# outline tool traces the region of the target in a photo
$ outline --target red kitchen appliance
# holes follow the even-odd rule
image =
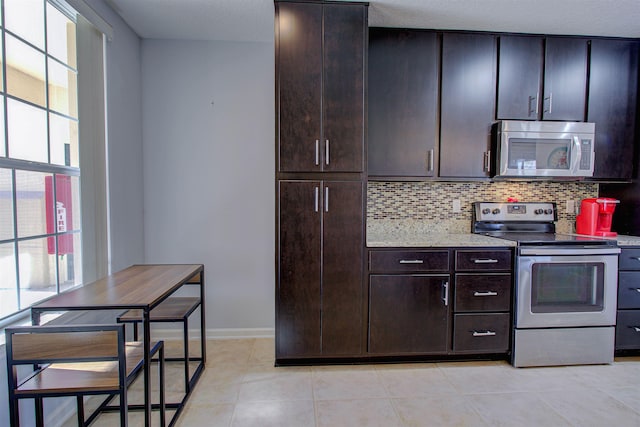
[[[617,233],[611,231],[611,227],[612,219],[615,208],[619,201],[611,198],[589,198],[582,200],[579,214],[576,218],[576,232],[580,234],[596,236],[610,237],[617,236]]]

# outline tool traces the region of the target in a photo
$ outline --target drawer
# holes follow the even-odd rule
[[[455,274],[455,292],[454,309],[457,312],[470,311],[510,311],[511,303],[512,275],[508,274]]]
[[[456,314],[454,317],[454,327],[453,348],[454,352],[489,352],[500,353],[508,351],[509,347],[510,329],[510,315],[507,313],[499,314]]]
[[[619,270],[640,270],[640,248],[626,249],[623,248],[620,254],[619,259]]]
[[[618,311],[616,330],[616,342],[615,346],[616,350],[627,349],[640,349],[640,310],[629,310],[627,311]]]
[[[384,250],[382,251],[370,251],[369,265],[370,271],[375,273],[410,272],[441,271],[448,272],[449,268],[449,250],[412,251],[392,250]]]
[[[618,309],[640,309],[640,271],[636,272],[622,271],[619,272],[618,293]]]
[[[509,250],[456,250],[456,260],[455,269],[458,271],[510,271],[512,267],[512,252]]]

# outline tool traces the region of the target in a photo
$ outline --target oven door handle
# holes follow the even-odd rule
[[[549,255],[613,255],[618,254],[621,252],[620,248],[598,248],[586,246],[578,246],[576,247],[563,247],[565,248],[547,247],[521,248],[518,252],[522,255],[542,256]]]

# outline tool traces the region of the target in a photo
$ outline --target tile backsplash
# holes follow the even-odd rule
[[[375,222],[421,224],[433,232],[469,232],[472,218],[472,203],[478,201],[491,201],[506,202],[508,197],[512,197],[521,202],[556,202],[558,213],[557,231],[562,232],[574,232],[576,213],[567,212],[567,201],[574,201],[577,210],[582,199],[598,196],[598,183],[568,182],[461,182],[384,182],[370,181],[368,185],[367,210],[367,218],[369,225]],[[461,210],[457,213],[452,212],[454,200],[459,200]]]

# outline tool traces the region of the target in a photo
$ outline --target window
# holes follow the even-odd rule
[[[0,244],[0,321],[44,299],[82,283],[82,268],[80,198],[80,170],[76,38],[76,18],[47,0],[0,0],[2,5],[0,20],[1,29],[0,50]]]

